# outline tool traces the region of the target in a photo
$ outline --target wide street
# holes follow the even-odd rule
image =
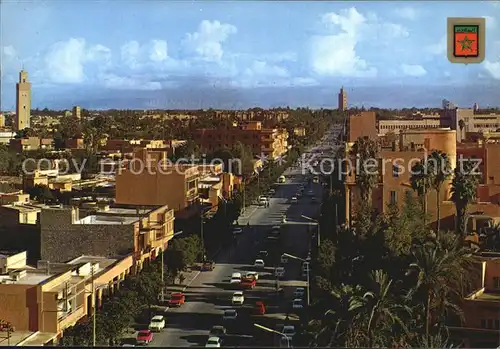
[[[279,257],[283,252],[305,259],[310,248],[312,232],[316,232],[316,226],[308,225],[308,221],[300,216],[318,217],[323,187],[319,184],[307,184],[305,173],[307,169],[296,167],[287,169],[284,175],[288,177],[286,183],[278,185],[276,192],[270,199],[270,208],[258,207],[249,219],[250,227],[245,227],[246,222],[240,222],[245,229],[231,249],[221,251],[215,259],[216,265],[213,271],[201,272],[189,285],[186,291],[186,302],[181,308],[171,308],[166,312],[167,327],[160,333],[154,335],[152,346],[202,346],[206,343],[210,329],[215,325],[223,325],[230,330],[224,344],[229,346],[258,344],[273,345],[273,335],[254,327],[253,323],[268,324],[270,319],[283,323],[286,315],[292,313],[291,296],[296,286],[306,286],[306,279],[302,274],[301,261],[290,259],[285,266],[285,276],[279,279],[279,286],[284,289],[287,301],[275,302],[277,281],[274,275],[274,267],[279,264]],[[265,270],[260,270],[257,285],[252,291],[245,291],[245,306],[232,307],[231,302],[232,295],[235,289],[228,286],[231,273],[253,271],[253,265],[259,251],[269,249],[266,238],[272,226],[281,225],[284,213],[288,221],[282,231],[273,261],[267,258]],[[252,316],[250,311],[256,300],[263,300],[268,306],[267,316]],[[332,146],[331,140],[336,138],[341,131],[341,127],[336,127],[319,146],[315,147],[318,152]],[[222,317],[224,310],[233,308],[238,311],[238,319],[224,324]],[[297,194],[299,184],[306,182],[304,194],[294,205],[290,199]],[[315,203],[308,196],[309,189],[313,191],[316,201]]]
[[[301,169],[287,169],[285,175],[292,177],[284,184],[279,185],[275,195],[271,199],[269,208],[258,208],[250,219],[250,228],[245,230],[234,247],[217,255],[215,271],[200,273],[197,278],[193,280],[186,292],[186,304],[180,308],[170,309],[166,312],[167,324],[166,329],[155,335],[152,345],[157,346],[195,346],[204,345],[208,337],[208,332],[213,325],[223,324],[222,315],[224,309],[231,308],[231,298],[234,290],[228,288],[230,275],[234,272],[251,270],[257,254],[262,247],[258,244],[265,240],[266,232],[274,225],[280,225],[283,214],[287,214],[287,221],[291,221],[283,234],[280,249],[285,252],[295,255],[301,258],[306,258],[309,245],[309,225],[295,225],[291,222],[297,221],[307,222],[301,215],[314,215],[318,212],[321,195],[321,186],[317,184],[312,184],[313,191],[318,201],[314,203],[307,197],[300,199],[298,203],[291,205],[290,199],[297,192],[298,184],[302,182]],[[256,332],[250,320],[250,315],[240,311],[236,333],[226,339],[226,345],[237,345],[252,344],[252,335],[265,336],[261,331]],[[273,266],[266,266],[266,272],[261,273],[257,286],[254,290],[245,292],[246,297],[245,303],[254,304],[256,299],[265,299],[275,292],[275,278],[264,275],[273,273]],[[299,261],[289,261],[290,265],[294,266],[291,271],[287,270],[284,280],[303,280]],[[273,310],[276,312],[284,310]]]

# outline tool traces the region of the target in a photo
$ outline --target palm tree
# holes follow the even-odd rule
[[[426,222],[427,210],[427,195],[431,187],[431,177],[428,170],[427,165],[428,165],[425,159],[422,159],[413,166],[411,170],[411,175],[410,180],[412,188],[417,192],[422,201],[422,205],[424,213],[424,222]]]
[[[431,154],[427,160],[427,165],[429,172],[430,180],[430,184],[432,188],[436,191],[436,206],[437,210],[436,227],[436,234],[439,234],[440,229],[440,225],[441,191],[442,185],[451,175],[451,166],[449,158],[447,154],[438,150],[434,150]]]
[[[467,215],[468,208],[470,204],[476,197],[477,184],[479,183],[479,173],[474,172],[475,168],[471,161],[464,161],[454,170],[454,177],[452,181],[452,186],[451,190],[452,194],[451,200],[455,203],[456,211],[456,231],[460,233],[463,237],[466,233]]]
[[[461,137],[463,137],[463,130],[465,127],[465,123],[463,119],[460,119],[458,123],[461,134]]]
[[[368,327],[367,325],[368,347],[373,348],[373,329],[382,327],[384,325],[388,324],[392,325],[397,324],[406,330],[406,327],[398,313],[399,313],[403,310],[409,314],[410,312],[409,308],[397,303],[397,302],[391,294],[392,279],[391,281],[388,275],[382,270],[375,270],[370,276],[370,280],[373,285],[373,290],[365,293],[363,297],[364,302],[369,314]]]
[[[365,136],[366,137],[359,137],[354,144],[350,151],[350,155],[356,158],[357,163],[356,166],[356,184],[359,186],[361,194],[361,200],[365,203],[371,202],[371,195],[373,188],[378,184],[378,167],[376,170],[367,168],[370,162],[378,161],[379,145],[377,141]]]
[[[446,237],[414,247],[412,254],[414,261],[410,264],[407,276],[416,271],[417,277],[415,287],[408,292],[408,297],[412,298],[419,294],[424,298],[425,334],[425,342],[429,345],[431,323],[433,322],[432,311],[432,306],[438,303],[442,312],[449,308],[455,313],[460,314],[460,309],[452,300],[454,296],[461,295],[463,286],[465,282],[464,275],[465,277],[464,269],[468,269],[470,264],[468,250],[462,247],[461,238],[457,236],[452,242]]]

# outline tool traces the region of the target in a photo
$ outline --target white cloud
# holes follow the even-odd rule
[[[134,67],[138,65],[138,62],[140,50],[140,45],[137,41],[133,40],[126,43],[121,47],[121,58],[124,63],[130,67]]]
[[[417,19],[418,15],[418,11],[415,9],[411,7],[403,7],[395,10],[394,13],[398,16],[404,19],[410,20],[414,20]]]
[[[158,82],[144,81],[141,79],[136,79],[129,77],[125,77],[114,74],[100,74],[100,79],[103,83],[105,87],[113,89],[121,89],[125,90],[129,89],[140,90],[156,90],[161,89],[162,85]]]
[[[149,58],[153,61],[156,62],[160,62],[165,60],[168,58],[167,43],[166,41],[162,40],[152,40],[152,45]]]
[[[13,46],[9,45],[10,46],[4,46],[2,50],[3,55],[8,59],[11,59],[16,57],[17,53]]]
[[[245,69],[245,75],[252,77],[265,78],[270,78],[277,77],[284,78],[290,76],[287,70],[283,68],[276,65],[271,65],[263,61],[255,61],[250,68]]]
[[[494,79],[499,80],[500,80],[500,60],[496,62],[493,62],[486,60],[484,62],[484,67],[485,69]]]
[[[329,33],[325,35],[314,35],[311,40],[311,64],[314,72],[321,75],[363,77],[372,77],[377,75],[377,69],[369,65],[367,61],[359,56],[356,50],[356,46],[361,43],[368,45],[388,45],[392,40],[409,36],[408,31],[401,25],[381,20],[375,14],[370,13],[365,16],[357,11],[354,7],[342,10],[338,13],[327,13],[321,17],[321,27]],[[371,43],[370,39],[377,37],[377,43]]]
[[[195,54],[206,61],[219,62],[222,58],[224,51],[222,45],[228,38],[231,35],[237,33],[237,28],[230,24],[225,24],[218,21],[213,21],[203,20],[200,24],[197,32],[187,34],[183,43],[185,48],[190,52]]]
[[[437,55],[442,55],[446,53],[447,49],[447,36],[445,35],[441,37],[441,39],[437,43],[427,46],[426,49],[430,54]]]
[[[107,47],[100,45],[89,46],[83,38],[72,38],[67,41],[60,41],[51,46],[44,58],[45,65],[43,69],[42,76],[51,82],[60,83],[81,83],[86,80],[85,67],[86,63],[95,63],[102,67],[108,64],[111,57],[111,52]]]
[[[404,74],[407,75],[414,77],[419,77],[423,76],[427,74],[427,72],[421,65],[401,64],[401,68]]]

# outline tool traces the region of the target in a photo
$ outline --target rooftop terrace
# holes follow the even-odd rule
[[[137,216],[129,216],[95,215],[90,215],[75,222],[75,224],[80,224],[85,225],[83,224],[96,225],[129,225],[134,223],[141,218]]]

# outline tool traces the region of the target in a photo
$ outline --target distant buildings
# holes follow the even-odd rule
[[[263,128],[261,121],[249,121],[240,125],[236,124],[231,126],[221,126],[217,128],[209,129],[199,129],[194,132],[194,140],[203,152],[212,153],[217,150],[226,148],[231,149],[238,141],[249,147],[254,155],[259,155],[263,154],[272,159],[276,159],[285,154],[288,150],[288,133],[286,130],[274,128]]]
[[[0,113],[0,128],[4,128],[5,126],[5,118],[4,114]]]
[[[16,116],[14,122],[13,127],[15,131],[19,131],[30,127],[31,103],[31,84],[28,80],[28,73],[22,70],[19,74],[19,81],[16,85]]]
[[[76,119],[81,119],[81,108],[79,106],[75,106],[73,107],[73,111],[72,113],[73,117],[78,118]]]
[[[346,111],[348,108],[348,100],[347,93],[343,87],[342,87],[338,95],[338,110],[341,111]]]

